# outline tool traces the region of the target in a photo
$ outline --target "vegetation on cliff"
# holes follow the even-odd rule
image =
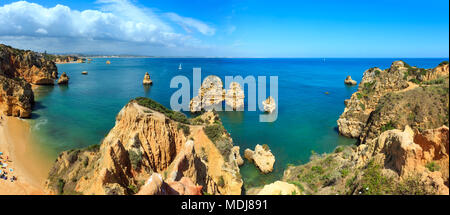
[[[233,147],[232,141],[224,129],[221,141],[214,141],[209,138],[204,131],[205,127],[220,124],[217,115],[211,112],[207,112],[197,117],[195,125],[191,125],[191,120],[180,113],[168,109],[152,100],[145,98],[137,98],[130,101],[119,113],[116,118],[116,124],[99,146],[82,150],[73,150],[61,153],[50,172],[47,182],[47,189],[52,193],[113,194],[134,194],[144,189],[141,193],[164,194],[160,185],[154,184],[159,188],[155,191],[146,181],[153,175],[157,173],[165,186],[187,186],[195,190],[200,188],[204,193],[219,194],[240,194],[242,184],[236,159],[222,147],[222,141],[227,141],[227,148]],[[201,120],[205,124],[198,124]],[[177,194],[185,193],[181,191]]]

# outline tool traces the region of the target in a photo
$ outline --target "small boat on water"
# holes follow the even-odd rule
[[[183,65],[179,64],[178,70],[182,70],[182,66]]]

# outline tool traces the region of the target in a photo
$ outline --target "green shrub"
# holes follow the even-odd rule
[[[420,81],[414,78],[412,79],[409,80],[409,81],[416,84],[420,84]]]
[[[182,129],[183,132],[185,136],[189,136],[190,134],[190,127],[184,124],[178,123],[178,130]]]
[[[219,187],[223,187],[225,184],[223,176],[220,176],[218,181],[217,184]]]
[[[339,147],[336,147],[334,152],[337,153],[339,153],[343,151],[344,149],[345,148],[341,146],[337,146]]]
[[[444,61],[440,63],[439,66],[448,65],[449,63],[449,61]]]
[[[426,167],[427,169],[432,172],[437,171],[441,170],[440,169],[440,167],[436,162],[432,161],[428,163],[427,162]]]
[[[62,179],[58,179],[57,185],[58,191],[58,192],[61,196],[64,192],[65,181]]]
[[[381,127],[381,131],[384,132],[388,130],[392,130],[395,129],[395,123],[391,121],[389,121],[389,122]]]
[[[360,191],[362,194],[369,195],[380,195],[392,193],[393,189],[392,179],[383,175],[382,172],[382,166],[374,161],[375,160],[371,160],[366,167],[362,176],[361,183],[362,190]]]
[[[221,139],[225,131],[225,128],[220,124],[212,124],[214,125],[209,125],[204,127],[204,131],[205,133],[212,142],[215,142]]]
[[[365,111],[365,105],[362,103],[359,104],[363,111]]]
[[[93,144],[95,145],[91,145],[86,148],[87,151],[93,152],[97,152],[99,150],[100,146],[100,144]]]
[[[186,124],[190,124],[190,122],[188,118],[182,113],[177,111],[173,111],[165,107],[161,104],[151,99],[143,97],[139,97],[133,100],[139,104],[140,105],[149,108],[158,112],[162,113],[168,117],[169,118],[175,121]]]
[[[127,187],[130,192],[132,195],[137,193],[139,191],[137,187],[135,185],[131,184],[129,185],[127,186],[129,187]]]
[[[132,165],[133,169],[135,169],[141,164],[143,157],[141,152],[139,152],[141,151],[137,152],[133,150],[131,150],[128,152],[130,161]]]
[[[267,144],[263,144],[262,146],[265,151],[269,151],[270,149],[268,145]]]

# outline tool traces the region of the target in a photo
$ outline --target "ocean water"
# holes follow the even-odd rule
[[[230,132],[235,144],[241,147],[241,156],[246,148],[253,149],[256,144],[268,144],[276,159],[273,173],[265,175],[260,174],[254,165],[247,162],[240,168],[246,187],[259,186],[280,179],[287,164],[301,164],[307,162],[313,151],[317,153],[327,153],[332,151],[339,145],[355,144],[355,140],[343,137],[338,134],[336,121],[344,109],[344,100],[348,98],[357,90],[357,86],[345,86],[343,82],[348,74],[359,83],[365,70],[373,67],[388,68],[395,59],[230,59],[190,58],[186,59],[164,58],[122,58],[104,59],[96,58],[89,64],[66,64],[58,65],[59,73],[66,72],[70,78],[70,84],[66,86],[40,86],[35,90],[36,104],[31,121],[33,138],[38,146],[46,149],[49,159],[55,159],[58,153],[65,150],[83,147],[99,143],[114,125],[116,115],[130,99],[140,96],[149,97],[169,107],[171,95],[178,89],[169,88],[171,79],[178,75],[184,75],[192,81],[192,68],[197,67],[202,68],[202,79],[209,75],[216,75],[222,78],[226,76],[278,76],[278,117],[275,122],[267,123],[259,122],[260,112],[221,112],[220,116],[226,129]],[[404,59],[408,64],[428,68],[435,67],[445,59]],[[142,82],[145,72],[150,74],[154,84],[150,87],[143,87]],[[81,71],[88,71],[89,75],[81,75]],[[177,70],[180,63],[184,66],[182,70]],[[111,60],[111,65],[105,64],[106,60]]]

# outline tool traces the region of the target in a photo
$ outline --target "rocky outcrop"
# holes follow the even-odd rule
[[[67,85],[69,82],[69,78],[65,72],[63,72],[60,77],[57,83],[60,85]]]
[[[193,183],[189,178],[183,177],[179,181],[173,182],[165,182],[160,174],[154,173],[147,181],[145,185],[144,184],[136,195],[202,195],[202,186],[198,186]]]
[[[143,84],[146,85],[152,85],[152,79],[151,81],[150,76],[148,72],[147,71],[144,77]]]
[[[435,80],[440,78],[444,78],[449,76],[449,65],[448,61],[444,61],[435,68],[431,70],[427,70],[427,72],[421,76],[423,77],[419,78],[423,81],[430,81]]]
[[[232,108],[234,110],[240,110],[242,111],[244,107],[244,103],[245,95],[243,90],[239,84],[240,83],[234,82],[232,82],[229,87],[230,88],[226,91],[225,100],[226,104]]]
[[[231,155],[225,156],[204,132],[204,128],[209,124],[207,117],[211,117],[211,111],[200,116],[195,125],[181,113],[172,111],[149,99],[139,98],[127,104],[117,115],[115,127],[108,134],[96,150],[74,150],[61,153],[49,175],[47,182],[47,190],[53,193],[112,194],[133,194],[138,192],[154,173],[161,174],[163,182],[179,193],[192,193],[185,190],[192,188],[189,180],[197,187],[202,186],[202,193],[219,194],[241,194],[242,181],[236,159]],[[63,189],[58,188],[60,183],[64,184]]]
[[[7,115],[27,118],[31,116],[32,106],[34,103],[34,95],[31,89],[31,84],[53,84],[55,79],[57,78],[57,69],[54,63],[46,58],[45,55],[29,51],[21,50],[12,48],[12,47],[0,44],[0,110]]]
[[[83,75],[87,75],[89,73],[86,71],[82,71],[81,74]]]
[[[282,181],[276,181],[276,182],[269,184],[265,185],[262,189],[254,188],[250,189],[247,193],[247,194],[252,195],[299,195],[301,194],[301,190],[296,186],[292,184]]]
[[[34,95],[31,88],[31,85],[24,80],[17,78],[11,79],[0,75],[0,109],[5,115],[18,117],[27,118],[31,116],[32,108],[34,101]]]
[[[275,157],[274,156],[267,145],[262,146],[258,144],[253,152],[251,149],[246,149],[244,152],[244,157],[251,162],[253,162],[260,171],[265,174],[272,172],[275,161]]]
[[[369,143],[360,145],[354,148],[341,146],[336,149],[334,153],[312,157],[310,162],[304,165],[288,167],[283,176],[283,181],[294,182],[304,188],[306,194],[412,194],[416,195],[433,194],[441,194],[448,195],[448,165],[449,161],[448,150],[448,143],[449,129],[445,126],[416,133],[408,126],[403,131],[395,129],[383,132],[380,136]]]
[[[107,59],[106,64],[110,64],[112,63],[108,60]]]
[[[266,100],[262,102],[263,106],[265,112],[271,113],[276,109],[276,105],[275,101],[273,97],[269,96]]]
[[[0,75],[4,76],[8,78],[17,78],[22,77],[27,82],[31,84],[46,85],[53,85],[55,80],[54,75],[57,74],[57,68],[54,62],[45,58],[42,54],[37,53],[30,51],[26,51],[17,49],[4,45],[0,44]]]
[[[57,64],[75,63],[84,63],[85,61],[85,59],[84,58],[80,58],[76,56],[62,55],[47,55]]]
[[[240,147],[238,146],[234,146],[231,150],[232,155],[236,161],[238,166],[242,166],[244,164],[244,160],[242,158],[240,154]]]
[[[441,69],[429,70],[417,70],[402,61],[395,61],[389,69],[383,70],[376,68],[372,68],[366,71],[356,93],[353,94],[350,99],[344,101],[346,106],[343,113],[337,121],[339,133],[342,135],[360,139],[361,144],[378,136],[383,129],[387,129],[391,127],[402,128],[407,125],[411,125],[413,129],[419,129],[423,130],[437,127],[446,123],[443,116],[448,115],[448,108],[444,108],[448,101],[448,89],[448,83],[448,76],[441,81],[434,83],[423,82],[423,87],[418,87],[416,78],[422,77],[425,71],[436,71]],[[428,113],[428,109],[430,109],[431,115],[425,118]],[[417,97],[423,98],[420,101]]]
[[[190,104],[190,108],[191,112],[198,112],[202,110],[213,110],[216,105],[221,105],[225,97],[225,89],[223,89],[223,85],[222,81],[219,77],[212,75],[205,77],[199,90],[198,91],[198,95],[191,100]]]
[[[351,76],[347,76],[345,80],[344,81],[345,84],[350,85],[355,85],[358,83],[354,80],[352,80]]]

